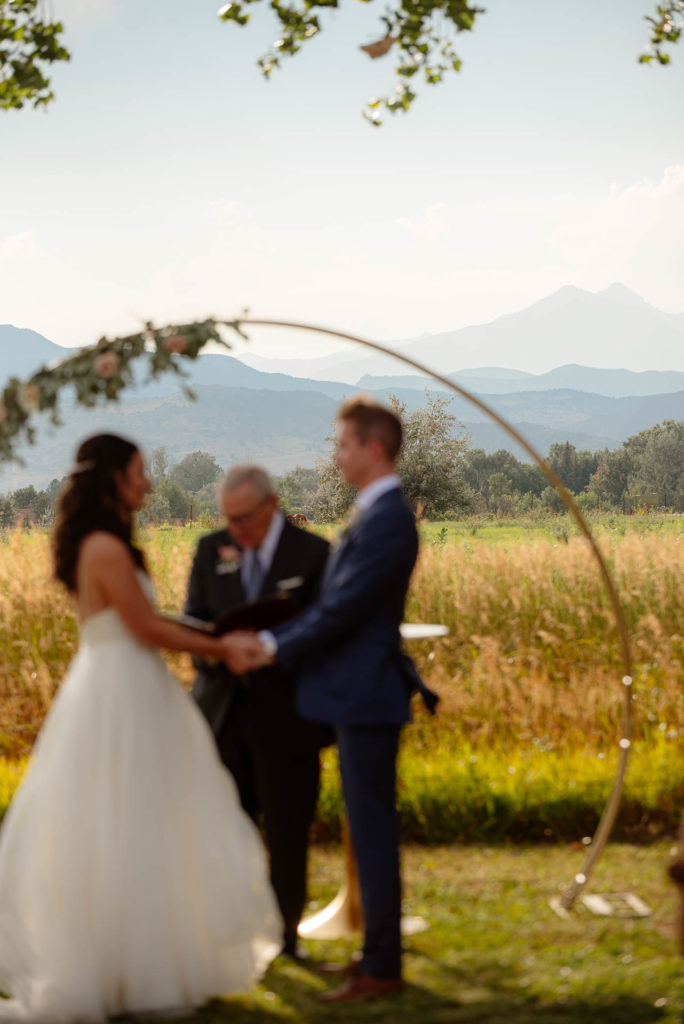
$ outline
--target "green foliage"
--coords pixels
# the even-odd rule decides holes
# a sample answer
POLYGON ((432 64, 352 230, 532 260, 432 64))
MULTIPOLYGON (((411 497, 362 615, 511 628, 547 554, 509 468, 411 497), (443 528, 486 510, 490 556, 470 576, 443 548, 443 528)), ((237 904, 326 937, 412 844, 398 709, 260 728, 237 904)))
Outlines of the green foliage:
POLYGON ((433 518, 447 512, 463 512, 471 509, 473 496, 463 478, 462 468, 464 456, 469 447, 469 438, 455 416, 449 412, 451 397, 426 393, 426 405, 407 415, 405 404, 390 395, 390 404, 403 423, 404 441, 397 465, 397 471, 402 481, 402 486, 408 498, 416 508, 420 507, 426 516, 433 518))
POLYGON ((195 451, 184 458, 176 465, 172 469, 169 474, 169 479, 177 484, 184 490, 190 493, 195 494, 216 481, 221 473, 221 469, 214 456, 207 452, 201 451, 195 451))
MULTIPOLYGON (((396 72, 397 82, 394 96, 369 101, 365 115, 372 124, 382 124, 380 114, 383 109, 389 112, 408 111, 416 95, 414 78, 421 75, 427 84, 439 84, 447 72, 460 70, 462 64, 454 49, 453 36, 457 33, 473 30, 477 15, 484 11, 467 0, 403 0, 387 8, 380 19, 384 31, 381 39, 361 47, 372 59, 384 56, 394 47, 397 53, 396 72)), ((321 29, 318 12, 323 9, 338 8, 338 0, 304 0, 299 6, 271 0, 271 5, 280 23, 281 36, 273 45, 272 50, 261 57, 258 63, 265 77, 280 65, 281 57, 295 55, 305 42, 318 34, 321 29)), ((219 10, 219 18, 244 26, 250 20, 245 8, 258 0, 235 0, 219 10)))
POLYGON ((31 485, 17 489, 12 496, 16 507, 21 510, 26 509, 35 499, 37 495, 35 488, 31 485))
MULTIPOLYGON (((485 11, 468 0, 401 0, 385 8, 380 18, 382 36, 374 42, 360 47, 372 59, 383 57, 394 49, 396 53, 396 86, 392 95, 368 101, 364 116, 374 125, 382 124, 382 113, 408 112, 417 95, 416 81, 421 78, 428 85, 439 84, 447 73, 461 71, 461 62, 454 48, 454 37, 459 33, 473 31, 478 16, 485 11)), ((42 17, 40 0, 0 0, 0 109, 21 109, 27 102, 36 107, 46 105, 54 99, 44 66, 71 59, 69 52, 61 43, 62 24, 42 17)), ((305 43, 321 32, 320 11, 338 9, 339 0, 301 0, 297 3, 269 0, 279 23, 280 36, 257 63, 266 78, 278 67, 283 56, 294 56, 305 43)), ((665 48, 678 42, 683 27, 676 18, 684 12, 684 0, 665 0, 647 20, 650 26, 650 48, 638 58, 642 63, 668 64, 671 59, 665 48)), ((244 26, 251 20, 248 8, 260 0, 235 0, 221 7, 217 14, 222 21, 244 26)))
POLYGON ((27 103, 32 103, 33 107, 46 106, 54 97, 49 82, 44 73, 44 65, 70 60, 70 54, 60 43, 61 23, 44 20, 41 14, 41 5, 38 0, 0 0, 0 109, 20 109, 27 103))
POLYGON ((578 451, 570 442, 551 444, 547 459, 548 463, 566 488, 573 494, 577 494, 589 485, 592 475, 596 472, 598 465, 598 455, 587 451, 578 451))
MULTIPOLYGON (((26 381, 11 378, 0 395, 0 461, 18 460, 16 446, 23 438, 34 444, 35 432, 30 419, 38 411, 48 412, 53 425, 60 425, 59 400, 63 389, 72 387, 78 404, 93 408, 97 403, 117 400, 124 388, 133 382, 133 365, 136 360, 147 362, 147 381, 170 371, 184 377, 181 358, 196 359, 208 341, 214 341, 226 348, 230 347, 220 334, 218 322, 211 319, 184 325, 172 325, 158 329, 148 322, 140 333, 112 339, 101 338, 96 345, 81 349, 78 354, 55 365, 43 366, 26 381)), ((186 385, 184 389, 189 398, 195 397, 186 385)), ((239 330, 238 325, 230 324, 235 330, 239 330)))
POLYGON ((14 524, 16 511, 16 507, 11 496, 9 497, 0 496, 0 528, 4 530, 11 528, 14 524))
POLYGON ((591 487, 600 497, 608 500, 618 507, 638 508, 642 506, 673 509, 678 512, 684 511, 684 421, 667 420, 627 439, 619 450, 602 454, 596 471, 591 480, 591 487))
POLYGON ((148 470, 151 475, 153 485, 156 486, 165 478, 168 468, 168 459, 165 446, 158 446, 152 452, 150 456, 148 470))
POLYGON ((156 490, 152 501, 156 503, 156 514, 165 518, 179 519, 185 522, 189 517, 191 501, 189 495, 178 483, 167 479, 162 482, 156 490), (168 516, 163 513, 168 507, 168 516))
MULTIPOLYGON (((463 743, 457 751, 433 741, 418 743, 410 728, 405 732, 398 770, 398 800, 403 840, 424 843, 527 841, 571 841, 593 833, 614 781, 617 755, 588 750, 552 751, 538 747, 506 749, 502 743, 475 750, 463 743)), ((658 834, 675 834, 684 804, 684 773, 677 741, 658 737, 652 745, 639 745, 632 754, 623 804, 616 831, 616 837, 648 839, 658 834)), ((335 752, 329 750, 325 756, 317 830, 319 837, 338 838, 343 805, 335 752)))
POLYGON ((274 478, 274 485, 282 506, 292 513, 303 512, 307 514, 311 511, 311 505, 320 485, 320 472, 315 468, 298 466, 282 476, 274 478))
POLYGON ((675 44, 679 41, 682 31, 682 22, 675 19, 684 15, 684 0, 666 0, 666 2, 657 5, 655 17, 645 17, 650 26, 649 49, 639 57, 639 63, 649 63, 655 59, 660 65, 666 65, 670 63, 670 56, 665 47, 669 44, 675 44))
MULTIPOLYGON (((455 416, 447 411, 452 398, 442 395, 431 395, 426 392, 427 401, 424 407, 407 414, 405 405, 394 396, 390 396, 389 404, 402 421, 404 440, 397 467, 404 491, 414 506, 429 517, 451 512, 462 512, 472 509, 473 496, 462 475, 461 468, 464 454, 468 448, 468 440, 455 416)), ((344 516, 355 497, 355 490, 346 484, 336 463, 333 451, 328 459, 318 464, 319 484, 310 506, 315 516, 326 521, 336 520, 344 516)))

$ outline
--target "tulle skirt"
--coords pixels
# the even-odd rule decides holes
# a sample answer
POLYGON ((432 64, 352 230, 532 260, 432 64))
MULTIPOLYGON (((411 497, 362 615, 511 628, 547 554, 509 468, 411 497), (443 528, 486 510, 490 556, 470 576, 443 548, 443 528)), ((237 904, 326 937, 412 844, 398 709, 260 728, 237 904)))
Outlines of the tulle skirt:
POLYGON ((265 854, 257 830, 242 810, 233 779, 220 762, 211 733, 193 701, 169 673, 159 655, 137 641, 110 608, 88 619, 82 631, 82 645, 44 723, 29 769, 0 830, 0 989, 13 999, 0 1002, 0 1019, 94 1023, 117 1013, 199 1006, 211 997, 247 990, 279 950, 283 927, 269 881, 265 854))

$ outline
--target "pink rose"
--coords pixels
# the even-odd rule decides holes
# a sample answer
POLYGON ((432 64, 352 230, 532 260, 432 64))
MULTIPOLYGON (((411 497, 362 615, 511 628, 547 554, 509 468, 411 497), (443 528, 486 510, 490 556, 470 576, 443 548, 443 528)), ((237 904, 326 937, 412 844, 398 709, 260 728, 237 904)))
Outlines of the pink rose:
POLYGON ((40 402, 40 388, 36 385, 25 385, 18 391, 17 399, 20 406, 27 415, 38 410, 40 402))
POLYGON ((97 375, 105 379, 111 379, 116 373, 120 363, 120 358, 115 352, 104 352, 96 357, 93 363, 93 369, 97 375))
POLYGON ((184 353, 188 347, 188 339, 183 335, 178 334, 174 335, 171 335, 164 339, 163 344, 164 350, 169 353, 184 353))

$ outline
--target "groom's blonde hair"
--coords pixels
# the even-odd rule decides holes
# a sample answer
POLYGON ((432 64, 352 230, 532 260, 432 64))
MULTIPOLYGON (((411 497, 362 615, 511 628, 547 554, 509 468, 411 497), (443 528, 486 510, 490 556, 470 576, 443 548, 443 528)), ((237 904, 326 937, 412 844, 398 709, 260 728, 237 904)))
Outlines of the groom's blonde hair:
POLYGON ((364 444, 373 439, 379 440, 389 461, 394 462, 399 454, 403 440, 402 422, 395 412, 369 395, 362 394, 348 398, 339 409, 337 416, 338 422, 351 422, 359 439, 364 444))

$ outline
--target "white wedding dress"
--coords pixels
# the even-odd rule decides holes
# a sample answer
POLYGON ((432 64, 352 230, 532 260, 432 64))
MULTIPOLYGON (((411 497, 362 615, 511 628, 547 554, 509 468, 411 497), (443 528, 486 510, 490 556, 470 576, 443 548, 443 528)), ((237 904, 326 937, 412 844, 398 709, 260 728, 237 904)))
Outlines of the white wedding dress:
POLYGON ((194 701, 168 671, 158 652, 139 642, 110 607, 89 617, 81 628, 81 645, 42 728, 27 774, 0 828, 0 990, 12 998, 0 1000, 0 1020, 72 1023, 103 1021, 113 1014, 196 1007, 216 996, 247 990, 278 952, 282 941, 282 924, 270 883, 264 850, 256 828, 241 808, 234 781, 219 760, 212 735, 194 701))

